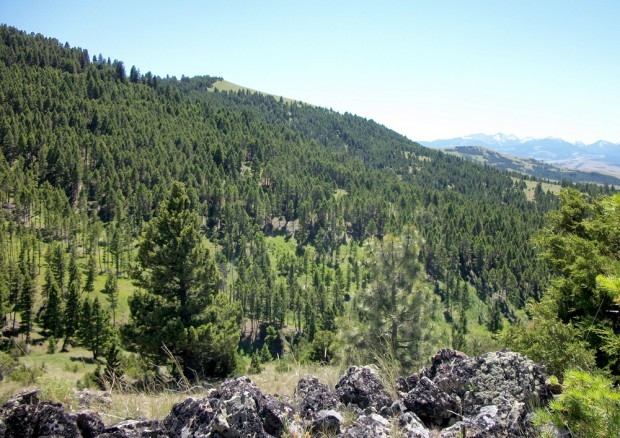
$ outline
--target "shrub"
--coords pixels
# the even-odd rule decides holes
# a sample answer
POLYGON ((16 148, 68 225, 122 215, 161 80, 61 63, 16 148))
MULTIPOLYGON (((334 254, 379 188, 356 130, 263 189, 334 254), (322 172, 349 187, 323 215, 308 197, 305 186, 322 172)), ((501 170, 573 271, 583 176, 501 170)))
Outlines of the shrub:
POLYGON ((256 352, 254 352, 251 358, 251 360, 250 365, 248 369, 248 374, 258 374, 262 372, 263 368, 262 368, 259 354, 256 352))
POLYGON ((1 381, 17 367, 17 361, 13 357, 8 354, 4 352, 0 352, 0 381, 1 381))
POLYGON ((514 325, 502 336, 501 341, 505 346, 517 352, 524 354, 535 362, 544 362, 548 372, 557 376, 561 381, 567 369, 581 369, 590 370, 594 369, 595 363, 594 351, 590 349, 587 342, 582 339, 582 332, 572 324, 560 321, 554 314, 553 303, 544 300, 540 303, 531 303, 528 308, 534 316, 531 322, 525 326, 519 325, 514 325))
POLYGON ((543 429, 546 425, 551 424, 558 428, 565 428, 569 430, 572 436, 587 437, 605 437, 620 436, 620 392, 613 389, 611 381, 600 375, 592 375, 586 372, 578 370, 570 370, 565 373, 564 386, 564 392, 549 404, 548 409, 541 409, 537 411, 534 423, 543 429))
POLYGON ((71 382, 65 379, 51 376, 46 376, 44 377, 40 377, 36 379, 37 386, 42 390, 41 395, 41 399, 45 400, 49 400, 62 403, 70 406, 74 400, 74 394, 71 382))
POLYGON ((39 367, 29 367, 24 364, 22 364, 17 367, 9 374, 8 378, 9 380, 21 383, 24 385, 30 385, 34 383, 37 378, 43 375, 44 366, 42 365, 39 367))

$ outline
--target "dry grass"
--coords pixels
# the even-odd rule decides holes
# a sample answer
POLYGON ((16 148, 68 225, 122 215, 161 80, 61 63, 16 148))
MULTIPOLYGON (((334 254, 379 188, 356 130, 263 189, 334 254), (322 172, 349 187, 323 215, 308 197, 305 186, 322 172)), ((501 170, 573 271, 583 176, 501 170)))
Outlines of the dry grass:
POLYGON ((315 375, 318 379, 333 389, 344 370, 336 366, 322 366, 314 364, 303 365, 298 363, 290 365, 290 370, 286 372, 277 372, 275 369, 275 361, 265 365, 265 369, 262 373, 249 376, 263 393, 286 395, 292 397, 298 382, 302 377, 309 375, 315 375))
POLYGON ((165 392, 154 394, 149 394, 133 392, 114 392, 110 394, 112 402, 109 404, 96 404, 92 406, 93 410, 99 413, 106 424, 112 424, 129 419, 154 419, 161 420, 169 414, 174 404, 183 401, 190 396, 183 393, 165 392))

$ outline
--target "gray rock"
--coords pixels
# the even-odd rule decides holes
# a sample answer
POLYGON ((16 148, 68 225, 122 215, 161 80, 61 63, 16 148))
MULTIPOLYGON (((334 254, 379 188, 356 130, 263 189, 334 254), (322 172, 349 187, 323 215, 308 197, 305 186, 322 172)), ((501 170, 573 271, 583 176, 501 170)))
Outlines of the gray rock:
POLYGON ((391 406, 393 402, 392 398, 386 390, 377 373, 376 367, 367 366, 361 367, 354 366, 349 368, 345 374, 341 377, 336 385, 335 389, 340 401, 346 405, 354 405, 362 409, 369 407, 373 407, 378 411, 385 407, 391 406))
POLYGON ((315 434, 320 434, 329 436, 339 434, 341 426, 344 420, 341 414, 331 409, 329 410, 322 410, 317 412, 312 422, 311 429, 315 434))
POLYGON ((211 423, 215 417, 220 403, 219 399, 212 398, 206 397, 198 400, 189 398, 182 402, 175 404, 170 412, 163 421, 164 430, 171 436, 180 436, 184 434, 207 434, 211 423))
POLYGON ((99 415, 97 413, 90 411, 84 411, 77 413, 75 420, 77 426, 83 438, 94 438, 100 435, 104 431, 105 426, 99 415))
POLYGON ((317 377, 311 375, 300 379, 294 393, 294 399, 298 401, 301 414, 306 418, 310 418, 316 413, 322 410, 338 409, 340 404, 337 394, 329 389, 327 385, 319 381, 317 377))
POLYGON ((409 392, 404 399, 404 403, 408 410, 413 412, 426 424, 430 426, 445 426, 449 424, 451 420, 459 418, 461 413, 461 399, 456 395, 447 393, 425 376, 421 378, 416 387, 409 392))
POLYGON ((430 438, 430 434, 429 430, 425 427, 420 419, 414 414, 410 412, 407 412, 398 417, 398 421, 399 431, 403 437, 412 438, 430 438))
POLYGON ((528 436, 535 433, 528 422, 532 408, 546 403, 551 395, 545 382, 546 376, 541 367, 517 353, 504 350, 470 358, 449 350, 441 350, 433 359, 433 365, 399 382, 401 389, 411 388, 405 399, 405 405, 420 416, 428 424, 438 424, 436 420, 432 420, 433 410, 449 410, 459 413, 455 406, 450 407, 450 400, 460 400, 460 415, 449 419, 444 416, 440 425, 449 428, 444 431, 448 436, 466 431, 466 436, 483 436, 498 435, 528 436))
POLYGON ((112 401, 108 392, 102 391, 91 391, 87 389, 85 389, 78 391, 74 391, 74 394, 77 400, 79 405, 83 408, 89 409, 97 405, 104 405, 108 406, 111 405, 112 401))
POLYGON ((367 437, 388 437, 392 436, 392 430, 390 422, 380 415, 373 413, 374 414, 360 416, 345 432, 343 436, 348 438, 367 437))
POLYGON ((291 404, 285 401, 279 400, 273 396, 264 393, 261 403, 259 415, 262 418, 264 430, 269 434, 275 436, 279 436, 285 433, 295 422, 295 409, 291 404))
POLYGON ((161 422, 154 420, 128 420, 105 428, 98 438, 162 438, 168 436, 162 426, 161 422))
POLYGON ((81 437, 80 431, 75 423, 75 417, 64 410, 62 404, 39 400, 40 390, 21 392, 2 405, 1 414, 5 437, 33 437, 46 436, 81 437))

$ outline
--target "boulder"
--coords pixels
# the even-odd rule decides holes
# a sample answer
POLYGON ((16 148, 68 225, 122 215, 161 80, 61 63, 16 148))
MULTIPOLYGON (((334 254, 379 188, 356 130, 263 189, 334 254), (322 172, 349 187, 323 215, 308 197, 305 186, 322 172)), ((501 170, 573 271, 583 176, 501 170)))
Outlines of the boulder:
POLYGON ((429 430, 425 427, 420 419, 414 414, 410 412, 406 412, 399 416, 398 420, 398 424, 399 430, 402 436, 410 438, 430 438, 430 434, 429 430))
POLYGON ((82 437, 75 421, 75 416, 67 412, 60 403, 49 402, 39 400, 40 390, 21 392, 2 405, 1 415, 5 437, 34 437, 45 436, 82 437))
POLYGON ((342 415, 334 410, 331 409, 327 410, 322 410, 317 412, 312 422, 311 429, 314 434, 318 434, 322 436, 332 436, 340 433, 340 428, 344 421, 342 415))
POLYGON ((380 415, 372 413, 374 414, 360 416, 345 432, 343 436, 348 438, 367 437, 375 437, 380 438, 392 436, 392 428, 390 422, 380 415))
POLYGON ((316 413, 323 410, 334 410, 339 408, 340 403, 337 394, 329 389, 327 385, 319 381, 318 377, 310 375, 300 379, 294 392, 294 399, 299 402, 299 408, 300 412, 304 418, 310 418, 316 413))
POLYGON ((409 390, 404 397, 404 402, 408 409, 418 415, 426 424, 447 427, 444 431, 447 436, 462 434, 466 436, 482 436, 503 435, 526 436, 534 433, 529 423, 529 417, 533 408, 544 404, 550 399, 551 395, 545 382, 546 376, 542 368, 520 354, 504 350, 469 358, 461 353, 450 350, 441 350, 433 359, 432 365, 409 377, 399 381, 399 390, 409 390))
POLYGON ((448 393, 443 390, 428 378, 424 376, 420 380, 417 385, 405 396, 404 403, 408 410, 413 412, 426 424, 430 426, 445 426, 455 422, 461 417, 461 401, 458 395, 448 393))
POLYGON ((163 426, 168 435, 173 436, 181 436, 189 433, 198 435, 208 433, 210 425, 215 416, 220 404, 219 399, 215 398, 211 398, 208 396, 200 399, 189 398, 182 402, 175 404, 170 412, 163 421, 163 426))
POLYGON ((259 388, 247 377, 237 377, 226 381, 216 390, 207 391, 206 397, 199 399, 190 398, 174 405, 169 415, 164 419, 163 424, 166 433, 170 436, 206 436, 241 437, 250 436, 254 437, 281 436, 294 421, 295 410, 289 403, 280 400, 273 396, 262 394, 259 388))
POLYGON ((105 426, 99 415, 97 413, 90 411, 84 411, 77 413, 75 421, 78 428, 83 438, 94 438, 99 436, 104 430, 105 426))
POLYGON ((378 375, 376 367, 366 366, 362 367, 354 366, 348 369, 345 374, 341 377, 336 385, 335 389, 340 401, 346 405, 353 405, 363 409, 372 407, 378 411, 385 407, 391 406, 393 402, 392 398, 386 390, 378 375))

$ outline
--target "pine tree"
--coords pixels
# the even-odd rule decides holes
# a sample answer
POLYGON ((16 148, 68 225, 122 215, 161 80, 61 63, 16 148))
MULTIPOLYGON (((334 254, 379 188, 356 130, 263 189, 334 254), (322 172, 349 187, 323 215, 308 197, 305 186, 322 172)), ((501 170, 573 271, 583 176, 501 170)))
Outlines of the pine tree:
POLYGON ((9 285, 9 272, 7 264, 6 265, 2 246, 0 249, 0 326, 3 326, 6 319, 6 316, 9 309, 9 296, 10 292, 9 285))
POLYGON ((84 289, 85 292, 90 293, 94 291, 94 283, 96 275, 96 261, 94 251, 90 251, 89 259, 86 273, 87 277, 84 289))
POLYGON ((69 284, 63 317, 63 332, 64 338, 63 340, 62 351, 66 351, 67 346, 72 340, 79 327, 80 315, 80 304, 78 284, 78 281, 74 281, 69 284))
POLYGON ((62 315, 60 297, 60 290, 50 268, 46 272, 45 281, 43 291, 44 296, 46 300, 44 306, 41 319, 43 329, 44 329, 48 336, 57 337, 61 335, 62 329, 62 315))
POLYGON ((184 375, 190 378, 215 374, 226 375, 235 368, 235 356, 239 333, 239 309, 225 302, 218 303, 218 287, 220 278, 206 245, 206 240, 200 233, 198 216, 190 210, 190 201, 182 184, 174 183, 166 201, 162 202, 157 216, 147 225, 139 245, 137 258, 141 269, 136 279, 144 292, 138 292, 130 298, 130 322, 122 328, 122 336, 130 348, 150 357, 160 363, 166 363, 169 359, 164 353, 165 348, 181 361, 184 375), (210 311, 210 305, 216 306, 210 311))
POLYGON ((66 272, 66 261, 62 245, 58 243, 53 243, 50 247, 48 251, 48 262, 49 266, 53 273, 54 277, 64 299, 66 293, 64 280, 66 272))
POLYGON ((84 347, 93 353, 93 359, 96 361, 105 348, 110 339, 111 333, 109 322, 109 316, 105 310, 100 305, 98 298, 95 298, 90 309, 90 318, 86 324, 85 332, 81 337, 81 342, 84 347))
POLYGON ((341 335, 348 347, 350 355, 358 355, 357 359, 368 360, 384 346, 386 351, 380 352, 396 360, 406 371, 429 354, 431 348, 435 348, 433 340, 440 336, 432 330, 432 319, 435 312, 435 302, 429 287, 421 281, 422 267, 418 260, 420 240, 414 230, 407 230, 404 237, 387 236, 381 241, 375 240, 371 250, 373 254, 369 264, 372 268, 372 280, 368 286, 360 291, 356 298, 354 315, 358 316, 358 322, 352 319, 342 320, 341 335))
POLYGON ((20 331, 25 334, 25 340, 27 345, 29 345, 31 340, 31 334, 34 322, 34 311, 35 293, 36 291, 32 271, 26 268, 19 305, 20 313, 21 316, 20 331))
POLYGON ((112 311, 112 325, 116 327, 116 311, 118 307, 119 290, 116 275, 110 272, 106 278, 106 282, 104 288, 102 292, 107 295, 107 299, 109 304, 112 311))

